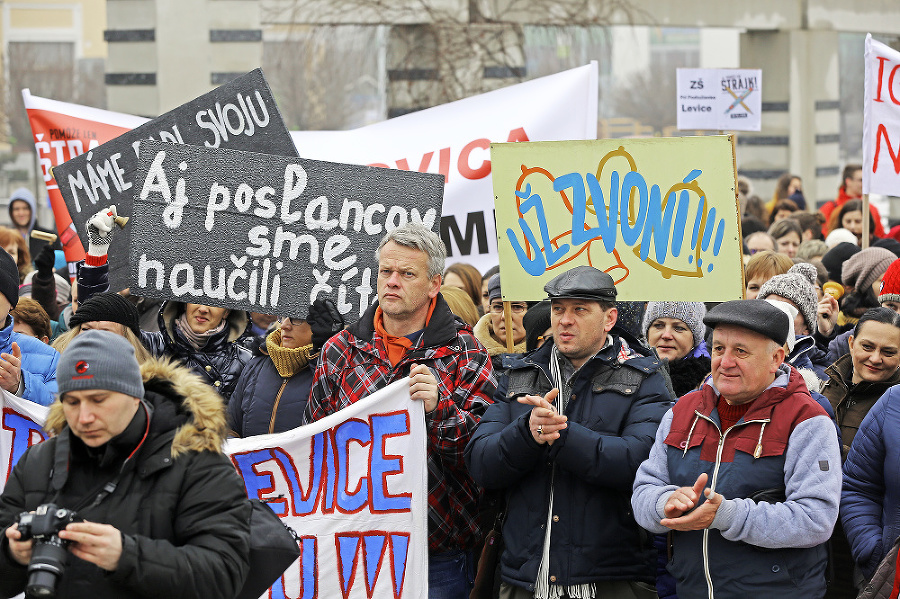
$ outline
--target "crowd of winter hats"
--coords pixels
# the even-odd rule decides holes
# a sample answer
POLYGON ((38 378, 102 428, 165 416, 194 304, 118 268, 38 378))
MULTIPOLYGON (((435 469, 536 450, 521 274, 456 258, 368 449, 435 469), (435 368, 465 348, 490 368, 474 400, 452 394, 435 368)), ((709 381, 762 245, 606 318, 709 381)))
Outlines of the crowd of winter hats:
POLYGON ((871 287, 887 270, 891 263, 897 260, 897 256, 889 250, 879 247, 870 247, 857 252, 844 263, 842 269, 842 282, 844 286, 860 290, 865 290, 871 287))
POLYGON ((828 273, 829 280, 838 282, 848 289, 864 290, 871 287, 887 271, 889 266, 900 257, 900 244, 891 239, 886 240, 879 240, 871 247, 863 249, 852 243, 839 243, 831 249, 822 257, 821 261, 828 273))

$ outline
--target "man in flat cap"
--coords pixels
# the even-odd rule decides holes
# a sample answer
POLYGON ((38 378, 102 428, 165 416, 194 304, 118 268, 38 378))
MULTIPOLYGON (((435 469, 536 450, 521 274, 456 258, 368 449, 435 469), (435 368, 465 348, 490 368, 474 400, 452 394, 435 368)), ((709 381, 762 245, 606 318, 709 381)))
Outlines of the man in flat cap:
POLYGON ((507 510, 503 531, 504 549, 501 558, 501 597, 505 599, 582 597, 655 598, 655 552, 651 536, 639 527, 631 514, 629 499, 636 470, 649 453, 657 427, 672 402, 656 358, 616 324, 616 289, 609 274, 588 266, 578 266, 554 278, 544 288, 550 297, 552 340, 518 360, 500 380, 494 404, 489 407, 466 449, 466 461, 476 482, 488 488, 506 490, 507 510))
POLYGON ((631 501, 638 524, 655 534, 669 532, 671 558, 667 568, 675 576, 678 596, 684 599, 704 597, 728 598, 765 597, 769 599, 824 596, 825 590, 826 546, 837 518, 841 487, 841 460, 833 424, 822 407, 812 399, 799 372, 784 362, 784 345, 789 329, 788 314, 763 300, 738 300, 721 304, 709 312, 703 322, 713 329, 711 346, 712 378, 698 390, 683 396, 662 421, 649 457, 639 468, 631 501))

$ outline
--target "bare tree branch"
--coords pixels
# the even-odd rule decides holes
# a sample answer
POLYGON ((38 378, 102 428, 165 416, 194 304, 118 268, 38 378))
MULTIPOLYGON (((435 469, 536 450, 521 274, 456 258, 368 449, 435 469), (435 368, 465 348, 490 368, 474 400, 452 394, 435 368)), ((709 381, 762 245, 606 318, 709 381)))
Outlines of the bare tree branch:
MULTIPOLYGON (((310 31, 326 31, 323 44, 328 45, 350 25, 359 33, 366 27, 381 25, 390 27, 386 51, 386 60, 388 104, 400 112, 424 108, 459 99, 521 81, 527 78, 524 26, 534 24, 559 27, 561 31, 573 28, 586 30, 613 23, 628 22, 640 13, 628 0, 267 0, 262 5, 262 22, 278 32, 286 45, 317 36, 310 31)), ((302 128, 319 128, 327 124, 340 126, 341 110, 349 109, 332 93, 336 78, 346 80, 361 76, 367 67, 380 68, 368 61, 375 48, 371 46, 355 57, 348 52, 340 63, 330 63, 321 56, 322 48, 301 46, 278 61, 267 51, 266 69, 284 112, 301 111, 305 116, 284 115, 290 124, 295 122, 302 128), (334 78, 322 77, 331 67, 334 78)))

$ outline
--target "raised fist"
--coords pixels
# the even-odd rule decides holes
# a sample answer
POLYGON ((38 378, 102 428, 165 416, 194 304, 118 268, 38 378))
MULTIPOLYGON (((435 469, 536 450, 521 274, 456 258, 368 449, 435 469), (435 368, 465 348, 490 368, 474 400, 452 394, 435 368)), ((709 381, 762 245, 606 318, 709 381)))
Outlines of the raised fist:
POLYGON ((49 244, 45 244, 38 254, 34 261, 38 273, 42 275, 43 278, 48 278, 52 276, 56 258, 54 248, 49 244))

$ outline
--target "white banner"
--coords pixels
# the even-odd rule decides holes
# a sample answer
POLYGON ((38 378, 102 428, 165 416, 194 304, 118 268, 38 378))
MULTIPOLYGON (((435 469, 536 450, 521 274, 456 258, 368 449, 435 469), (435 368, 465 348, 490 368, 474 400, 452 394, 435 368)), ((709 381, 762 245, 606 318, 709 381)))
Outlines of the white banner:
MULTIPOLYGON (((342 598, 347 599, 428 599, 428 575, 426 435, 422 403, 410 401, 408 380, 403 379, 314 424, 282 433, 230 440, 225 447, 244 483, 249 496, 266 502, 301 538, 301 555, 264 597, 274 599, 342 598)), ((48 409, 3 392, 0 442, 5 468, 0 483, 5 483, 11 469, 27 448, 45 438, 41 430, 48 409)))
POLYGON ((682 130, 757 131, 761 130, 761 88, 762 74, 760 69, 694 69, 678 68, 677 73, 677 129, 682 130))
POLYGON ((42 429, 49 409, 30 401, 15 396, 4 390, 0 390, 0 459, 4 470, 0 475, 0 490, 1 492, 14 465, 29 447, 44 440, 47 436, 42 429))
POLYGON ((497 238, 493 213, 494 198, 491 182, 490 143, 496 142, 581 140, 597 138, 598 71, 597 62, 588 65, 406 115, 350 131, 326 132, 308 131, 291 133, 302 158, 413 170, 443 174, 446 182, 440 235, 447 245, 449 263, 460 261, 471 263, 482 272, 498 264, 497 238))
POLYGON ((867 193, 900 196, 900 75, 900 52, 872 39, 871 34, 867 34, 865 46, 865 84, 863 150, 863 193, 867 193))
MULTIPOLYGON (((491 142, 579 140, 597 138, 598 71, 597 62, 588 65, 406 115, 350 131, 317 131, 291 132, 301 158, 411 170, 443 174, 446 180, 441 235, 448 247, 448 263, 462 261, 471 263, 483 272, 498 263, 489 149, 491 142)), ((59 195, 48 169, 116 135, 147 121, 137 117, 27 95, 25 99, 34 131, 36 148, 52 198, 59 195), (97 132, 92 124, 110 125, 97 132)), ((65 210, 61 197, 54 207, 59 230, 69 227, 71 219, 58 213, 57 203, 65 210)))
POLYGON ((302 539, 302 555, 270 590, 270 598, 427 599, 427 469, 425 456, 426 438, 422 402, 410 402, 408 379, 402 379, 314 424, 282 433, 230 440, 225 447, 243 478, 249 496, 265 501, 302 539))

